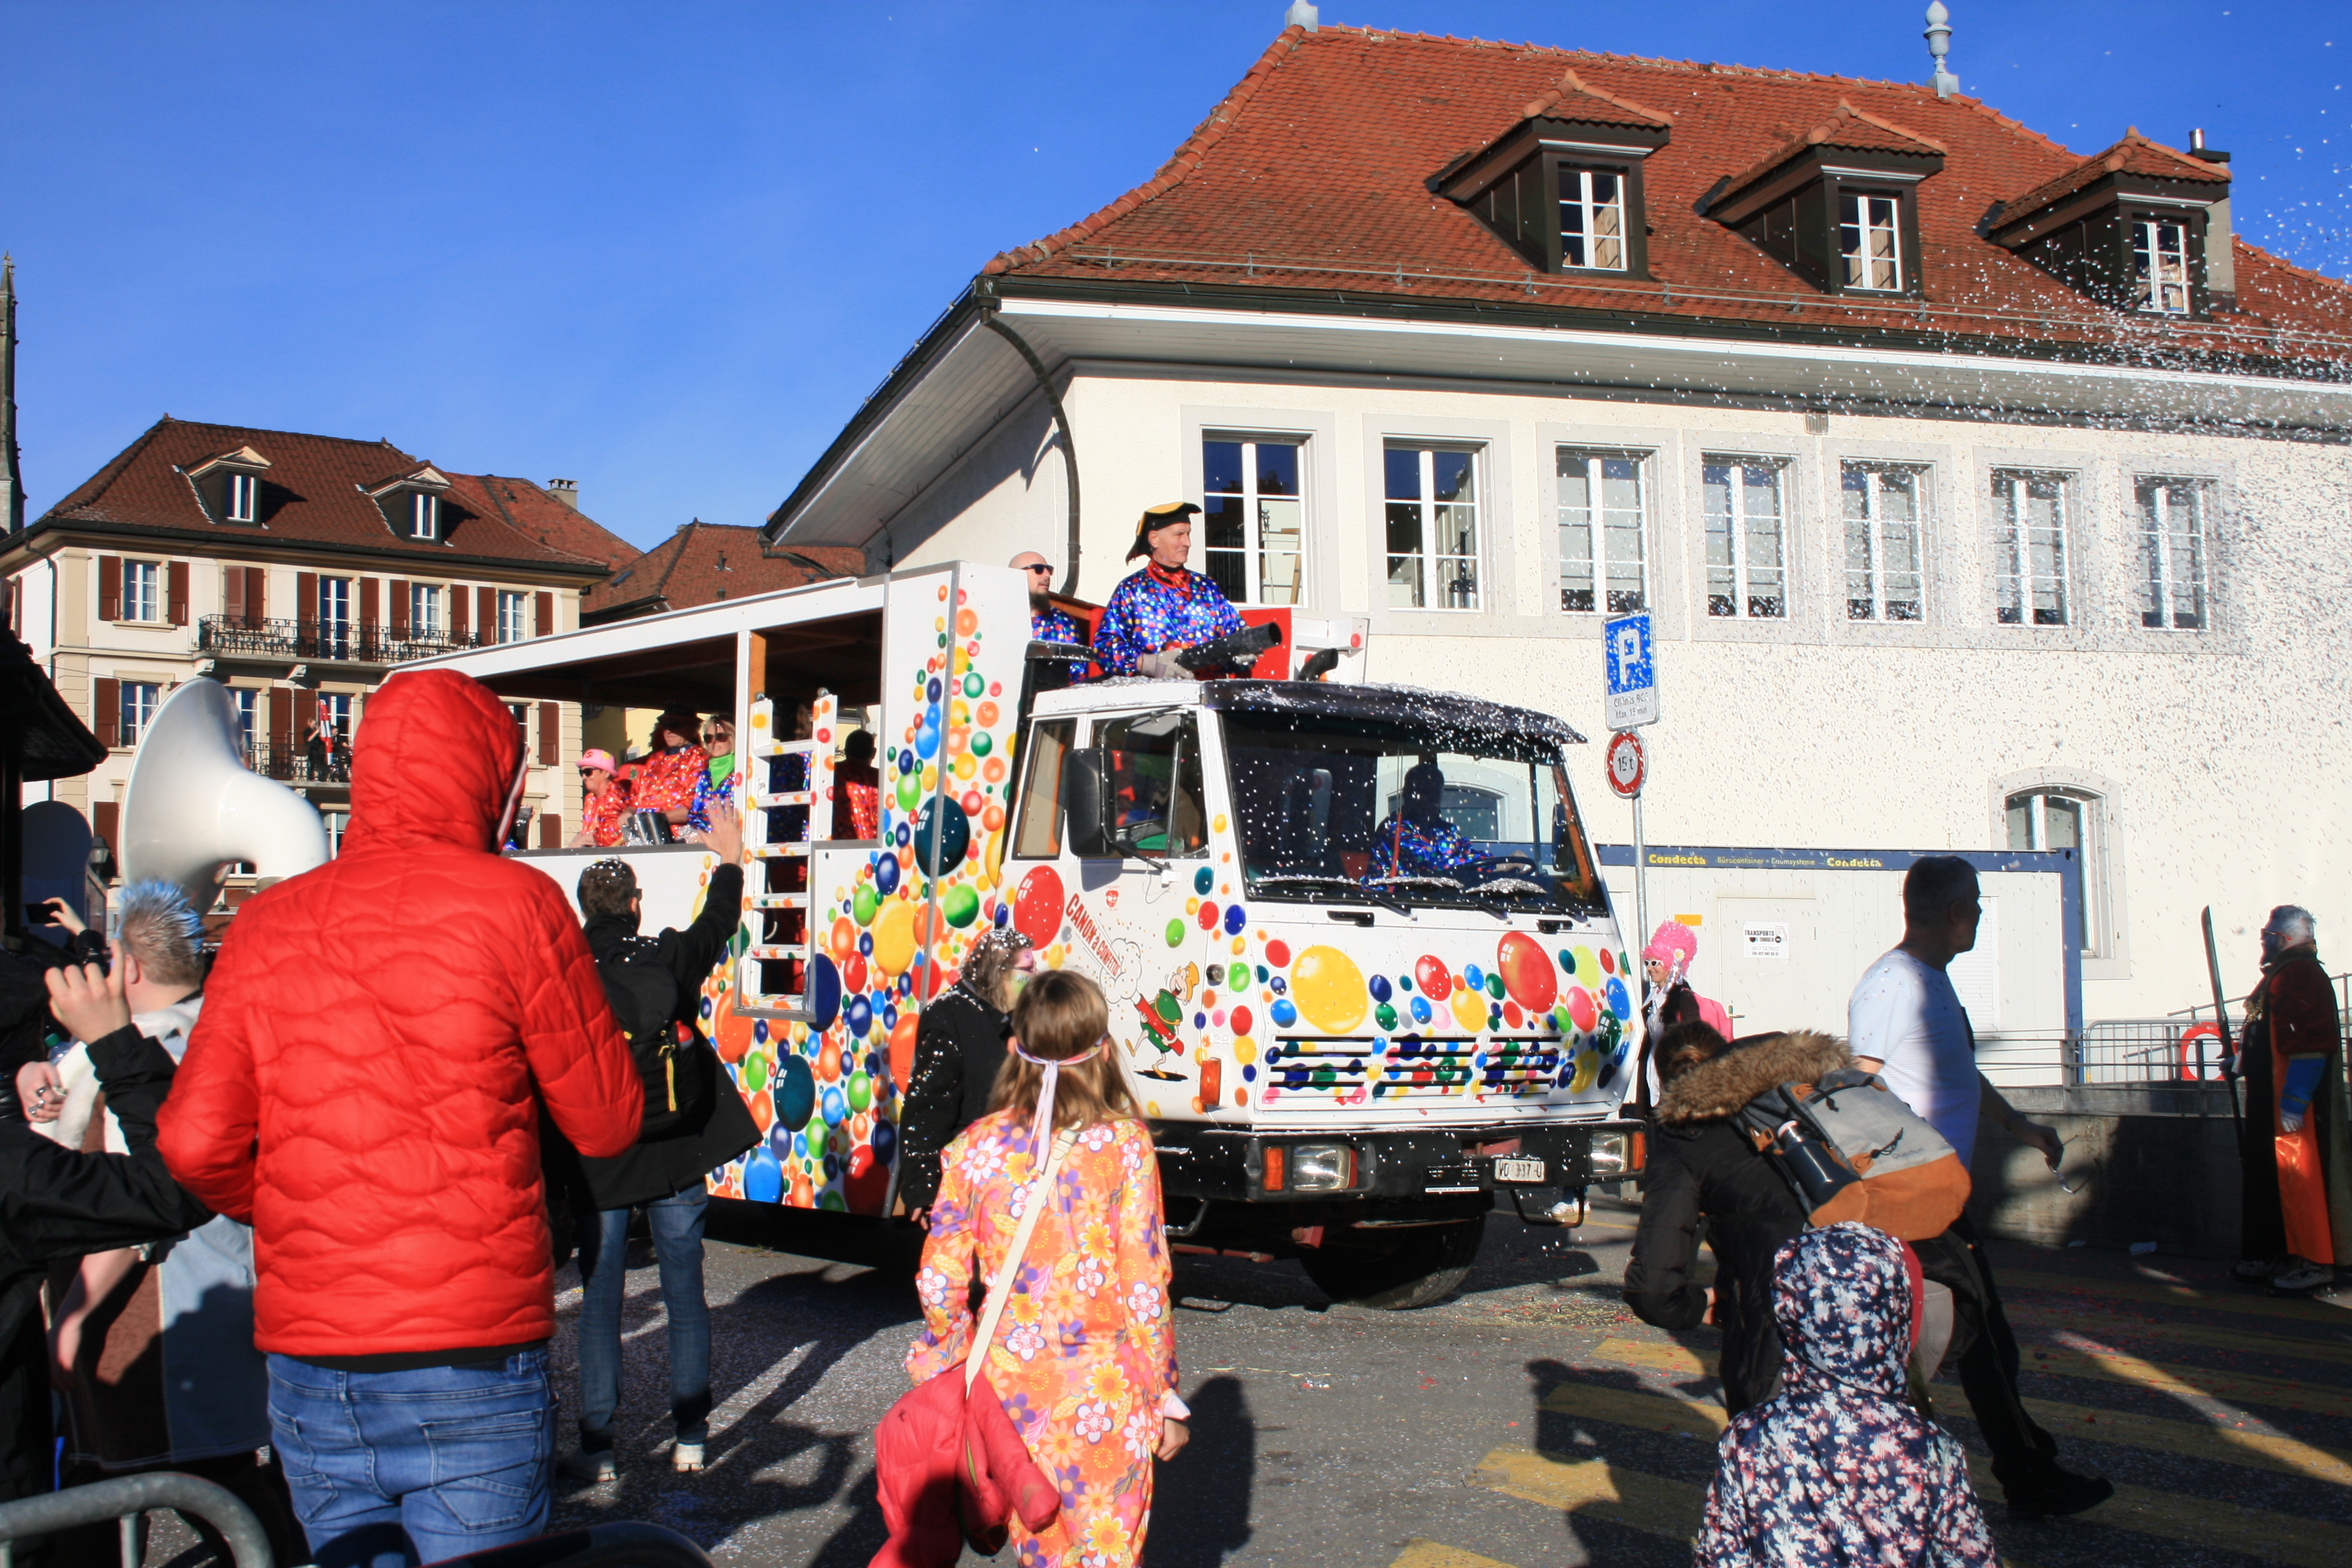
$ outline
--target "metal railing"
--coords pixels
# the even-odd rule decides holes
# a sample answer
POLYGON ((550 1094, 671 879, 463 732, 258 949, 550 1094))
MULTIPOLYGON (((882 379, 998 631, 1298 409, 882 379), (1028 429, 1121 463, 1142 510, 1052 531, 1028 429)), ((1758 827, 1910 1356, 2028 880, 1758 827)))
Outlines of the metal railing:
POLYGON ((199 650, 218 655, 393 664, 487 645, 489 640, 477 634, 422 633, 376 621, 286 619, 215 615, 199 617, 199 650))
POLYGON ((313 753, 304 745, 256 742, 243 748, 243 759, 249 771, 282 783, 349 784, 351 755, 348 744, 340 744, 331 752, 313 753))
POLYGON ((2220 1081, 2223 1054, 2219 1038, 2205 1030, 2197 1030, 2192 1020, 2168 1019, 2102 1020, 2089 1025, 2067 1046, 2065 1079, 2068 1085, 2174 1083, 2197 1080, 2220 1081))
POLYGON ((140 1568, 142 1547, 139 1526, 142 1516, 152 1510, 168 1509, 207 1523, 227 1544, 236 1568, 274 1568, 267 1534, 249 1509, 224 1487, 195 1477, 170 1471, 128 1476, 0 1504, 0 1568, 14 1568, 16 1542, 111 1520, 120 1522, 122 1568, 140 1568))

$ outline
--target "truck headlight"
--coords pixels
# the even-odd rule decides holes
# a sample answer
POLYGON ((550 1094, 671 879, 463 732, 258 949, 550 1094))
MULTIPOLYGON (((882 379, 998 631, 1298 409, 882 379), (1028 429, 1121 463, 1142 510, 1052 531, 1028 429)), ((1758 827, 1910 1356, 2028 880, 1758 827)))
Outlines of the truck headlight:
POLYGON ((1349 1145, 1335 1143, 1295 1144, 1290 1151, 1288 1188, 1293 1191, 1340 1191, 1354 1185, 1354 1152, 1349 1145))
POLYGON ((1590 1143, 1589 1166, 1595 1177, 1621 1176, 1631 1168, 1631 1154, 1629 1134, 1621 1132, 1596 1133, 1590 1143))

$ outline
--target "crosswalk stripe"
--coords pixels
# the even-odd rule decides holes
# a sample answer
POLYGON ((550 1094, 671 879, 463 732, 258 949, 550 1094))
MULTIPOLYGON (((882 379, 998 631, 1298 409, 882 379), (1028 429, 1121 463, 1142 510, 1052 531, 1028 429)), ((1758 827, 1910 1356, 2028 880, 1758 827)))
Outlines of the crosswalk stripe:
POLYGON ((1389 1568, 1512 1568, 1512 1565, 1482 1555, 1426 1540, 1415 1539, 1393 1561, 1389 1568))
MULTIPOLYGON (((2336 1568, 2352 1560, 2352 1529, 2193 1496, 2118 1485, 2115 1498, 2082 1518, 2084 1521, 2225 1550, 2300 1568, 2336 1568)), ((1644 1475, 1598 1459, 1559 1462, 1526 1449, 1497 1449, 1481 1463, 1481 1471, 1496 1477, 1496 1490, 1570 1510, 1580 1510, 1661 1534, 1684 1526, 1695 1532, 1705 1489, 1644 1475), (1649 1510, 1655 1524, 1630 1516, 1649 1510)), ((1712 1437, 1727 1425, 1720 1405, 1615 1389, 1565 1384, 1546 1396, 1544 1409, 1612 1424, 1712 1437)), ((1980 1499, 2001 1496, 1989 1459, 1970 1455, 1970 1476, 1980 1499)))
POLYGON ((2112 1332, 2121 1337, 2146 1338, 2283 1358, 2352 1364, 2352 1341, 2339 1343, 2307 1336, 2234 1331, 2131 1317, 2115 1317, 2099 1320, 2092 1329, 2080 1312, 2063 1313, 2045 1310, 2010 1310, 2008 1315, 2014 1327, 2049 1330, 2068 1329, 2087 1333, 2112 1332))
POLYGON ((2310 1299, 2277 1299, 2244 1291, 2207 1290, 2195 1287, 2155 1281, 2114 1282, 2063 1274, 2000 1270, 1995 1281, 2004 1294, 2011 1290, 2053 1291, 2105 1297, 2116 1300, 2153 1301, 2171 1305, 2193 1304, 2205 1310, 2318 1323, 2352 1332, 2352 1309, 2310 1299))
POLYGON ((1709 1370, 1697 1355, 1676 1343, 1615 1338, 1605 1339, 1591 1353, 1591 1358, 1622 1365, 1685 1375, 1708 1375, 1709 1370))

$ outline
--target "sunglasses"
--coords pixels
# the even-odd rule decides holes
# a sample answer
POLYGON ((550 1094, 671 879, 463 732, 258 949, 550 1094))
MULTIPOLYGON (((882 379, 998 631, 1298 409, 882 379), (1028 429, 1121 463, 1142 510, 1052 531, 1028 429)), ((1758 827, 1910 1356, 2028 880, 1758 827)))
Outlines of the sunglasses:
POLYGON ((1024 570, 1033 574, 1041 574, 1051 577, 1054 568, 1049 563, 1036 563, 1027 566, 1024 570))

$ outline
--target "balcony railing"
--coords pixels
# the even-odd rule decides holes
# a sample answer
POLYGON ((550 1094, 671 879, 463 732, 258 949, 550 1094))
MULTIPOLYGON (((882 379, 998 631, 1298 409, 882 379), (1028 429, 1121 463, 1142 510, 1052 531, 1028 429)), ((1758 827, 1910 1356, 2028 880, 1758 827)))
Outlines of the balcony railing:
POLYGON ((257 742, 242 748, 244 762, 250 772, 284 783, 296 784, 348 784, 351 756, 348 745, 338 745, 331 754, 322 747, 315 751, 299 744, 276 744, 257 742))
POLYGON ((381 622, 287 619, 207 615, 199 621, 199 650, 217 655, 380 664, 394 664, 483 646, 491 640, 477 635, 396 628, 381 622))

